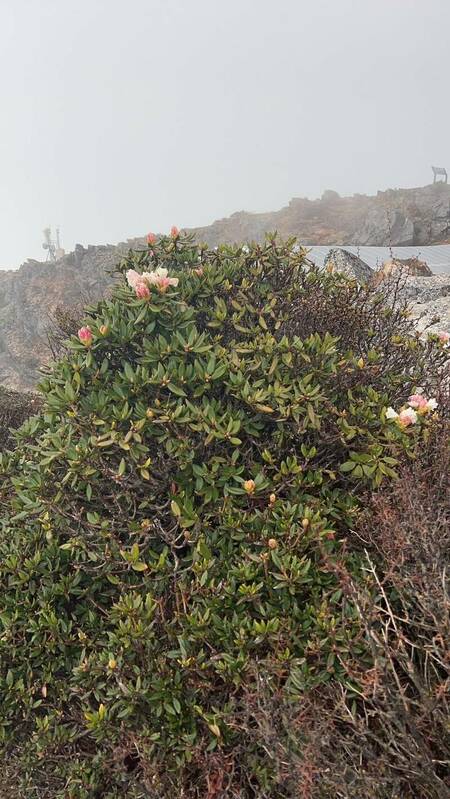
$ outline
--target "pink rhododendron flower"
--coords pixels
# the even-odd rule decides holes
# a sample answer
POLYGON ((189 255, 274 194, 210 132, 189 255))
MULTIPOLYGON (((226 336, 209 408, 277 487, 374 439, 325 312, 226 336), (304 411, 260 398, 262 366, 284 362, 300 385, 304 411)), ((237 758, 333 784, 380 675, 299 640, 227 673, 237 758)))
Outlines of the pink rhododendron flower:
POLYGON ((408 403, 412 408, 416 409, 418 413, 422 414, 437 408, 437 401, 434 397, 427 400, 426 397, 420 394, 415 394, 409 397, 408 403))
POLYGON ((202 267, 201 267, 194 268, 193 272, 199 276, 202 276, 204 272, 203 268, 202 267))
POLYGON ((147 235, 146 239, 148 244, 151 245, 155 243, 156 241, 156 236, 154 233, 150 232, 147 235))
POLYGON ((396 419, 398 418, 398 414, 392 407, 388 407, 385 415, 386 417, 386 419, 393 420, 391 419, 396 419))
POLYGON ((78 338, 85 346, 89 346, 92 342, 92 334, 91 330, 89 326, 83 326, 78 331, 78 338))
POLYGON ((179 235, 179 230, 176 226, 172 226, 170 233, 171 237, 173 238, 177 238, 179 235))
POLYGON ((145 281, 139 281, 135 287, 136 296, 140 299, 148 299, 151 295, 150 289, 145 281))
POLYGON ((426 408, 427 404, 427 399, 421 394, 414 394, 409 397, 408 402, 411 408, 418 409, 422 409, 426 408))
POLYGON ((398 416, 398 420, 399 424, 403 427, 407 427, 417 422, 417 414, 413 408, 409 408, 402 410, 398 416))
POLYGON ((439 333, 438 332, 438 336, 440 343, 444 344, 448 344, 450 341, 450 335, 447 331, 443 331, 439 333))

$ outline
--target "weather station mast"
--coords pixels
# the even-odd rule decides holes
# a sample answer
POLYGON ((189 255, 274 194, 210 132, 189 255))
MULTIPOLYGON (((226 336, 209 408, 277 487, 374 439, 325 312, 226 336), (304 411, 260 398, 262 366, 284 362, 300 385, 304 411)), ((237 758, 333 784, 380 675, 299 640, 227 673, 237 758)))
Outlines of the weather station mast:
POLYGON ((52 232, 50 227, 45 228, 43 232, 44 236, 44 241, 42 245, 43 249, 47 252, 46 262, 55 262, 61 258, 65 254, 65 250, 61 247, 60 236, 60 231, 59 226, 56 229, 56 236, 54 240, 52 237, 52 232))

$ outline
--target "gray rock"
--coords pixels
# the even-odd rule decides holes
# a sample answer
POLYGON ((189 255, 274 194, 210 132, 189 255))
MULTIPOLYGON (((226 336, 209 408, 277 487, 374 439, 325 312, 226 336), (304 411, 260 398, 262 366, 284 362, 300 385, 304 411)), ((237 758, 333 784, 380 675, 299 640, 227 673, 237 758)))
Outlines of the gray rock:
POLYGON ((418 331, 436 332, 445 331, 450 333, 450 275, 433 275, 432 277, 412 276, 407 277, 400 291, 400 299, 407 299, 412 318, 416 323, 418 331))
POLYGON ((393 246, 406 246, 414 244, 414 224, 412 220, 404 215, 401 211, 397 210, 390 211, 383 208, 377 208, 372 210, 367 215, 363 227, 355 233, 355 239, 360 245, 377 246, 383 246, 387 243, 393 246))
POLYGON ((374 273, 372 269, 360 258, 344 249, 338 248, 332 248, 329 252, 324 261, 324 268, 332 269, 355 279, 362 283, 366 282, 372 278, 374 273))
POLYGON ((447 297, 450 306, 450 275, 437 274, 430 277, 414 276, 408 276, 405 280, 405 282, 401 289, 401 295, 405 298, 419 304, 429 303, 441 297, 447 297))

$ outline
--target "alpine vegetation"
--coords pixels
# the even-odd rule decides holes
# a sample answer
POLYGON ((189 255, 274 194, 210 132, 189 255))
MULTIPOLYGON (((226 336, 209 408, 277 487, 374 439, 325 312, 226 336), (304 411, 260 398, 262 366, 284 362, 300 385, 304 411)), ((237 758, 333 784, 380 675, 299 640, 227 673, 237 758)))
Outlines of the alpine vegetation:
MULTIPOLYGON (((110 298, 87 310, 83 325, 41 383, 42 409, 17 431, 14 449, 1 454, 0 613, 0 718, 3 796, 33 799, 220 799, 297 799, 311 797, 443 797, 445 793, 445 647, 439 595, 417 612, 410 571, 398 578, 399 560, 388 562, 375 534, 386 529, 388 515, 399 505, 392 488, 400 485, 402 501, 408 501, 432 462, 448 416, 445 393, 447 342, 436 335, 421 341, 403 308, 387 306, 380 293, 341 274, 318 270, 295 244, 269 235, 263 244, 210 249, 173 228, 168 237, 148 236, 146 249, 128 252, 117 267, 123 277, 110 298), (421 464, 421 479, 407 476, 421 464)), ((397 520, 387 538, 393 545, 402 530, 405 554, 411 534, 397 520)), ((443 483, 433 478, 435 499, 429 512, 439 505, 443 483)))

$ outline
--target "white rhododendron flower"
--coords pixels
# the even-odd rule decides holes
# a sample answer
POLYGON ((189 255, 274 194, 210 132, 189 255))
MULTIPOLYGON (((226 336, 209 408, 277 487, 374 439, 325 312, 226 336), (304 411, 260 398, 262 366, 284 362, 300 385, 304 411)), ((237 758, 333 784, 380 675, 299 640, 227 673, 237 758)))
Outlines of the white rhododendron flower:
POLYGON ((131 288, 135 288, 138 283, 142 282, 142 276, 137 271, 133 269, 129 269, 126 273, 126 279, 128 284, 131 288))
POLYGON ((152 272, 148 273, 144 273, 143 275, 150 285, 154 285, 162 292, 166 291, 169 286, 178 286, 179 278, 168 277, 168 269, 161 267, 159 267, 152 272))
POLYGON ((404 408, 398 414, 393 407, 387 408, 385 416, 387 420, 394 420, 402 427, 407 427, 417 422, 418 416, 417 412, 412 407, 404 408))

